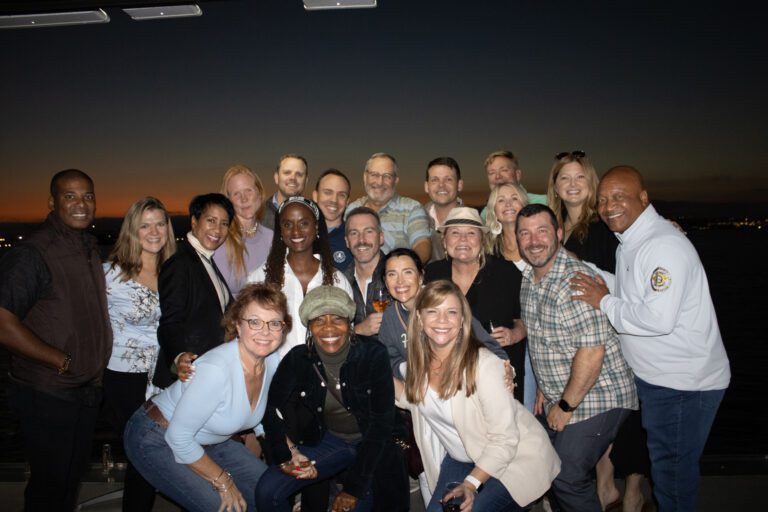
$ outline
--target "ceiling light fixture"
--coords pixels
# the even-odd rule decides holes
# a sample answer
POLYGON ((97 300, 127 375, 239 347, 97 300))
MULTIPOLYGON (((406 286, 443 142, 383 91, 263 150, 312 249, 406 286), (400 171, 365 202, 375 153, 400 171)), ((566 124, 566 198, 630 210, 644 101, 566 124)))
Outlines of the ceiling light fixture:
POLYGON ((373 8, 377 7, 377 0, 303 0, 305 10, 320 10, 341 9, 364 8, 373 8))
POLYGON ((181 5, 159 6, 131 8, 124 8, 123 11, 136 21, 173 18, 201 16, 203 12, 198 5, 191 4, 189 5, 181 5))
POLYGON ((27 14, 5 15, 0 16, 0 29, 27 28, 59 26, 85 24, 108 23, 110 19, 106 12, 102 8, 97 10, 27 14))

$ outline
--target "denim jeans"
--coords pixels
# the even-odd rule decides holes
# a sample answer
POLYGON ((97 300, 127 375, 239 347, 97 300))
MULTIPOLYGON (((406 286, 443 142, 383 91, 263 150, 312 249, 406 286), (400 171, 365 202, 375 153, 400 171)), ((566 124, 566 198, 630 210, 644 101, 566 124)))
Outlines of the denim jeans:
MULTIPOLYGON (((263 476, 256 488, 256 507, 259 512, 264 511, 277 512, 290 511, 289 497, 309 485, 322 480, 330 478, 351 466, 355 459, 357 452, 357 443, 350 443, 339 438, 326 431, 319 445, 313 446, 302 445, 299 450, 311 460, 315 460, 319 478, 311 480, 301 480, 285 474, 275 466, 271 466, 263 476)), ((372 494, 369 489, 363 499, 359 500, 353 512, 366 512, 371 510, 373 506, 372 494)))
POLYGON ((592 473, 597 462, 614 439, 621 425, 629 414, 629 409, 615 408, 575 423, 567 425, 563 431, 557 432, 549 428, 544 414, 537 417, 545 429, 561 461, 561 471, 551 485, 550 503, 554 511, 601 512, 601 507, 592 473))
MULTIPOLYGON (((491 477, 481 488, 476 495, 472 508, 473 512, 514 512, 524 510, 513 499, 507 490, 498 479, 491 477)), ((442 512, 441 498, 446 494, 445 487, 450 482, 462 482, 475 466, 475 464, 456 461, 447 454, 441 464, 439 477, 426 512, 442 512)))
POLYGON ((530 358, 530 352, 528 347, 526 344, 525 363, 524 388, 524 399, 523 403, 527 410, 533 414, 537 392, 537 383, 535 377, 535 375, 530 358))
MULTIPOLYGON (((187 510, 205 512, 218 510, 221 500, 218 492, 213 489, 210 483, 194 472, 186 465, 176 462, 172 451, 164 439, 166 431, 149 417, 143 408, 139 408, 128 422, 124 435, 124 441, 126 452, 131 462, 146 480, 156 487, 160 492, 187 510)), ((257 483, 267 467, 242 444, 231 439, 219 444, 205 446, 205 451, 218 465, 230 472, 237 488, 247 502, 249 511, 255 510, 253 492, 257 483)))
POLYGON ((636 377, 636 384, 641 404, 642 423, 647 432, 654 494, 658 504, 658 512, 695 512, 699 489, 699 461, 725 390, 699 391, 682 391, 650 384, 636 377))

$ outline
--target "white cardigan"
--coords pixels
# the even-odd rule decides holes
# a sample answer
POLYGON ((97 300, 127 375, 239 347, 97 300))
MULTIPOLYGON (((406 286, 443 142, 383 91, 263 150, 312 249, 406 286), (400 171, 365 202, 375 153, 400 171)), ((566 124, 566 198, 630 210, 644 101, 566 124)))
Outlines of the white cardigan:
MULTIPOLYGON (((501 482, 518 505, 525 506, 542 496, 548 489, 560 470, 560 461, 543 427, 525 407, 514 399, 512 394, 505 387, 505 373, 503 361, 483 347, 479 353, 475 394, 468 397, 463 389, 450 399, 454 424, 467 453, 477 466, 501 482)), ((421 452, 428 486, 433 493, 439 475, 439 468, 428 444, 424 439, 424 429, 429 428, 416 405, 407 402, 404 391, 397 401, 398 406, 411 411, 416 441, 421 452)))

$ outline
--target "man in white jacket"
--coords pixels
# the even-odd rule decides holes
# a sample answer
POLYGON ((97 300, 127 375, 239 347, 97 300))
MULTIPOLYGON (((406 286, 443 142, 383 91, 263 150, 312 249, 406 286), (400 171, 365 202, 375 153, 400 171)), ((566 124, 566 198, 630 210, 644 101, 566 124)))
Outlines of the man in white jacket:
POLYGON ((617 251, 615 275, 605 274, 607 283, 582 274, 573 280, 574 299, 584 301, 603 311, 619 334, 624 355, 635 374, 644 427, 647 431, 654 491, 660 511, 695 511, 699 482, 699 461, 717 410, 730 380, 729 364, 720 333, 704 270, 695 248, 679 229, 661 217, 650 204, 640 172, 631 167, 621 166, 610 169, 603 177, 598 188, 598 213, 620 241, 617 251))

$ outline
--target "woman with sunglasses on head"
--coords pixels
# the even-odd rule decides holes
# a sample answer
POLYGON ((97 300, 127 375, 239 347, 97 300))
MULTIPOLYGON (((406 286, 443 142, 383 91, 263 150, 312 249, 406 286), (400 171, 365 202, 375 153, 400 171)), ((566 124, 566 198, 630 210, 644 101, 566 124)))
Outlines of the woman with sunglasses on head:
MULTIPOLYGON (((290 511, 289 497, 315 482, 326 481, 335 475, 343 490, 333 499, 332 512, 369 511, 395 512, 409 510, 409 495, 402 448, 396 444, 395 436, 403 438, 394 405, 394 391, 387 353, 382 345, 368 338, 360 338, 355 335, 351 324, 356 308, 353 299, 338 287, 323 285, 308 292, 299 310, 299 317, 307 329, 306 344, 295 347, 283 357, 270 390, 264 422, 268 451, 275 463, 260 480, 256 490, 256 503, 259 511, 290 511)), ((310 504, 303 498, 301 510, 328 510, 329 495, 327 489, 310 504)))
MULTIPOLYGON (((267 282, 280 288, 287 297, 289 312, 294 316, 298 316, 299 308, 306 294, 311 290, 322 285, 336 286, 343 289, 351 298, 353 293, 350 283, 334 266, 324 219, 316 203, 301 196, 293 196, 286 199, 279 207, 275 219, 275 227, 276 233, 266 263, 250 274, 248 278, 248 282, 267 282)), ((304 343, 307 329, 302 325, 295 325, 293 330, 288 333, 284 344, 277 353, 282 357, 293 347, 304 343)))
POLYGON ((125 430, 125 446, 128 457, 147 481, 186 510, 206 512, 215 510, 233 512, 254 511, 253 490, 267 467, 246 445, 231 438, 235 434, 250 430, 261 423, 266 406, 268 391, 279 362, 276 352, 292 325, 284 294, 272 286, 261 283, 245 287, 226 313, 224 319, 226 338, 232 340, 206 352, 196 360, 195 378, 185 382, 177 381, 162 392, 146 402, 134 413, 125 430))
POLYGON ((455 497, 461 503, 461 512, 504 512, 521 510, 546 492, 559 471, 560 462, 542 426, 511 394, 500 392, 499 383, 504 377, 504 364, 481 345, 472 333, 470 306, 462 291, 451 281, 439 280, 427 284, 416 297, 408 329, 408 357, 405 384, 395 379, 397 405, 410 410, 413 416, 415 436, 422 456, 427 481, 432 491, 432 498, 426 512, 439 512, 443 503, 455 497), (446 454, 438 466, 429 444, 422 436, 427 425, 439 439, 446 454), (446 487, 449 482, 459 482, 459 486, 449 491, 446 487))
POLYGON ((555 212, 563 228, 563 246, 583 260, 591 262, 601 269, 611 272, 615 272, 615 253, 619 242, 616 237, 599 218, 596 210, 598 178, 594 167, 584 151, 576 151, 559 153, 549 175, 547 192, 548 206, 555 212))
POLYGON ((262 225, 260 221, 264 211, 264 190, 261 180, 251 169, 243 165, 234 165, 227 170, 223 176, 220 192, 228 197, 233 204, 235 215, 229 229, 229 233, 224 244, 216 250, 213 257, 232 293, 235 297, 247 281, 247 275, 265 262, 272 243, 273 230, 262 225))
MULTIPOLYGON (((135 202, 129 209, 122 224, 118 239, 104 267, 108 308, 113 334, 112 354, 103 375, 105 406, 110 414, 116 432, 121 436, 131 415, 155 390, 151 383, 158 355, 157 331, 160 315, 160 304, 158 290, 158 275, 160 266, 175 252, 176 246, 173 231, 167 211, 162 202, 154 197, 145 197, 135 202)), ((123 495, 123 510, 138 511, 150 511, 154 503, 155 491, 129 463, 126 471, 123 495)))
MULTIPOLYGON (((597 188, 599 180, 593 164, 582 150, 557 153, 549 176, 547 194, 550 208, 555 212, 563 227, 563 246, 584 261, 592 263, 602 270, 614 273, 618 240, 597 215, 597 188)), ((641 512, 644 500, 641 488, 643 475, 649 475, 650 465, 646 442, 646 435, 641 424, 640 410, 634 410, 623 423, 612 445, 601 458, 596 467, 598 494, 603 510, 611 510, 620 506, 627 512, 641 512), (626 480, 623 503, 614 480, 615 475, 626 480)))

